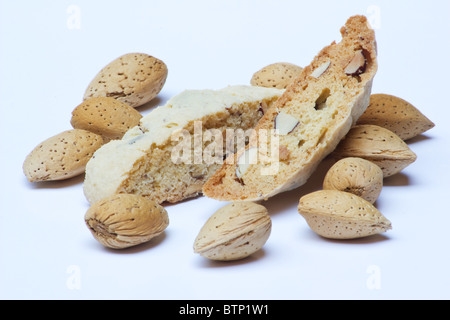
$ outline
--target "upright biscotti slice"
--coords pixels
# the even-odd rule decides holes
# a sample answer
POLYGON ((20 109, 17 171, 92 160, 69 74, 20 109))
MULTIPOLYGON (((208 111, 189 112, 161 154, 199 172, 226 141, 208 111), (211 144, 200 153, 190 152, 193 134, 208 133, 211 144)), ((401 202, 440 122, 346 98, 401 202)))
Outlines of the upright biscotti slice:
POLYGON ((368 106, 373 79, 377 70, 377 56, 375 35, 364 16, 352 16, 341 29, 342 39, 338 44, 334 42, 323 49, 286 90, 284 94, 264 116, 255 128, 256 134, 247 146, 228 159, 224 164, 203 186, 203 192, 205 196, 224 201, 259 201, 303 185, 323 159, 334 150, 338 143, 347 133, 368 106), (278 152, 278 157, 266 156, 272 149, 278 152), (273 129, 279 132, 272 138, 266 138, 273 129), (277 142, 279 148, 272 148, 277 142))
POLYGON ((170 202, 177 202, 200 194, 204 182, 221 166, 227 147, 227 129, 239 129, 246 130, 254 127, 262 116, 285 90, 247 86, 231 86, 220 90, 187 90, 172 98, 163 106, 157 108, 141 119, 140 124, 126 132, 122 139, 109 142, 99 149, 87 164, 84 185, 84 192, 89 202, 93 203, 113 194, 124 193, 137 194, 149 197, 157 203, 170 202))

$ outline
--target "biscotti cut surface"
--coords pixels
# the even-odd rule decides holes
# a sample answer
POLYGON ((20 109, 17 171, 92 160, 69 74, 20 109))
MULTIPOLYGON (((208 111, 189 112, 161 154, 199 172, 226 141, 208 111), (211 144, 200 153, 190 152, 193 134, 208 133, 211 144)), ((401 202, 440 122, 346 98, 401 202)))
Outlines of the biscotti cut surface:
POLYGON ((230 157, 224 164, 203 186, 204 195, 221 201, 259 201, 298 187, 304 184, 322 160, 333 151, 339 142, 348 132, 368 106, 373 79, 377 70, 377 56, 375 35, 364 16, 355 16, 350 18, 341 30, 342 40, 338 43, 334 42, 320 51, 309 66, 305 67, 295 81, 288 87, 283 95, 262 118, 255 128, 257 135, 249 144, 230 157), (272 150, 279 150, 278 157, 260 157, 262 153, 272 150), (264 133, 267 137, 268 132, 275 129, 279 132, 271 139, 260 139, 264 133), (271 148, 271 144, 278 142, 279 148, 271 148))
POLYGON ((187 90, 172 98, 163 106, 158 107, 141 119, 140 124, 127 132, 122 139, 109 142, 97 151, 87 165, 84 186, 84 193, 89 202, 93 203, 113 194, 124 193, 138 194, 149 197, 157 203, 181 201, 199 194, 205 181, 219 168, 223 161, 223 155, 220 160, 213 163, 204 160, 200 154, 200 162, 194 150, 204 151, 214 138, 207 139, 204 135, 207 130, 215 129, 215 133, 219 132, 222 140, 227 129, 239 129, 246 130, 254 127, 260 118, 282 94, 284 90, 246 86, 231 86, 220 90, 187 90), (190 158, 179 159, 174 157, 183 141, 188 141, 190 158), (199 149, 194 148, 194 142, 200 141, 199 149), (199 139, 195 140, 196 135, 200 135, 199 139))

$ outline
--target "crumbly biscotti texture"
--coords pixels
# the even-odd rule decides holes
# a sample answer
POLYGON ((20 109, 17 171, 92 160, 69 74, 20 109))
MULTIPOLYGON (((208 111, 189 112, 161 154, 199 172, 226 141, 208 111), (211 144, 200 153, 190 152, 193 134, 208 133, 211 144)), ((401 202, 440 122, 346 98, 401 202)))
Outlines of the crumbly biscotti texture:
POLYGON ((227 149, 226 137, 228 129, 242 129, 243 132, 254 127, 262 116, 282 94, 285 90, 238 85, 224 88, 220 90, 187 90, 172 98, 163 106, 158 107, 140 120, 140 124, 126 132, 122 139, 109 142, 100 148, 87 164, 84 185, 84 192, 87 199, 91 204, 113 194, 126 193, 147 196, 157 203, 176 202, 199 195, 204 183, 221 165, 227 149), (204 151, 210 151, 209 157, 205 156, 204 151), (218 145, 223 153, 217 152, 218 145), (224 139, 219 144, 217 139, 224 139))
POLYGON ((299 187, 305 183, 323 159, 334 150, 339 142, 348 132, 368 106, 373 79, 377 70, 377 58, 375 34, 365 16, 352 16, 341 29, 342 39, 338 44, 334 42, 320 51, 309 66, 305 67, 301 73, 269 111, 264 115, 255 128, 256 136, 246 147, 240 150, 229 159, 222 166, 203 186, 203 194, 211 198, 224 201, 258 201, 267 199, 277 194, 299 187), (254 155, 271 150, 270 139, 264 142, 260 135, 274 129, 280 130, 276 136, 279 146, 278 157, 271 162, 266 159, 262 160, 254 155), (269 174, 263 170, 273 166, 276 161, 277 170, 269 174), (248 154, 258 161, 249 162, 248 154))

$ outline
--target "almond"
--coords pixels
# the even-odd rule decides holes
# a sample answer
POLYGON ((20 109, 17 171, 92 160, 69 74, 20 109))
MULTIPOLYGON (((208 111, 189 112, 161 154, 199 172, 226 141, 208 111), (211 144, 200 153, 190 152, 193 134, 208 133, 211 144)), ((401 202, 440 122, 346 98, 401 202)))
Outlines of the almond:
POLYGON ((141 53, 128 53, 117 58, 101 69, 88 86, 84 95, 83 100, 95 97, 100 97, 104 96, 114 98, 127 104, 134 108, 142 105, 150 101, 158 95, 165 83, 168 73, 168 69, 165 63, 161 60, 147 54, 141 53))
POLYGON ((433 128, 436 125, 425 116, 415 107, 410 103, 402 99, 392 95, 384 94, 373 94, 370 98, 370 102, 368 107, 364 113, 359 119, 357 124, 369 124, 381 126, 393 132, 404 140, 408 140, 417 136, 433 128))
POLYGON ((383 184, 383 173, 380 167, 370 161, 360 158, 349 157, 340 160, 333 165, 328 171, 324 179, 323 186, 323 190, 338 190, 352 193, 360 197, 373 204, 378 198, 382 190, 383 184))
POLYGON ((289 160, 290 156, 290 151, 286 146, 282 145, 279 148, 279 160, 281 161, 285 161, 289 160))
POLYGON ((87 130, 103 136, 105 140, 121 139, 126 132, 131 128, 137 126, 142 116, 137 110, 122 102, 110 97, 99 97, 95 98, 91 98, 86 100, 75 108, 72 113, 71 123, 74 128, 87 130))
POLYGON ((267 210, 264 206, 251 202, 233 202, 223 207, 216 212, 209 218, 201 229, 194 243, 194 252, 212 260, 227 261, 242 259, 247 257, 260 250, 264 245, 270 236, 272 224, 271 219, 267 210))
POLYGON ((361 74, 364 73, 366 66, 367 62, 362 50, 357 50, 359 51, 356 51, 354 56, 350 62, 347 66, 344 71, 347 75, 356 76, 361 74))
POLYGON ((33 149, 31 153, 26 158, 23 164, 23 170, 25 175, 30 182, 47 181, 61 180, 70 178, 78 175, 84 172, 87 163, 97 149, 103 145, 103 139, 100 135, 81 129, 74 129, 65 131, 46 140, 33 149))
POLYGON ((283 62, 279 62, 281 63, 276 63, 266 66, 255 73, 253 75, 250 82, 252 86, 256 86, 267 87, 272 88, 285 89, 296 79, 303 69, 295 64, 283 62))
POLYGON ((103 199, 93 204, 88 210, 85 215, 85 222, 95 239, 105 246, 114 249, 123 249, 147 242, 159 235, 167 228, 169 221, 167 211, 160 205, 146 197, 132 194, 117 194, 103 199))
POLYGON ((414 162, 417 158, 416 154, 410 149, 408 145, 393 132, 380 126, 372 125, 357 125, 351 129, 344 139, 339 144, 333 153, 333 156, 338 159, 350 157, 356 157, 368 160, 376 164, 382 169, 384 178, 394 175, 398 173, 414 162))
POLYGON ((280 135, 286 135, 290 133, 296 128, 299 123, 297 119, 287 113, 281 112, 275 117, 274 124, 274 128, 278 131, 280 135))
POLYGON ((305 195, 299 200, 298 211, 305 219, 310 228, 320 236, 331 239, 356 239, 386 232, 392 228, 391 222, 382 215, 377 208, 367 201, 351 193, 335 190, 321 190, 305 195))

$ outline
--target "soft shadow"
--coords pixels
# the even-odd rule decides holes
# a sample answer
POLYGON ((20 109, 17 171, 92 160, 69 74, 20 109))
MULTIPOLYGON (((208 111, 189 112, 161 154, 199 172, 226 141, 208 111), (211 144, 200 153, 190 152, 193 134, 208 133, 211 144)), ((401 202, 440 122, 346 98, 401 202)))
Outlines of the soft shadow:
POLYGON ((327 158, 322 161, 314 172, 305 184, 293 190, 289 191, 276 195, 265 201, 259 202, 266 207, 271 215, 277 214, 285 211, 293 207, 297 208, 300 198, 307 194, 317 191, 322 189, 325 176, 330 168, 335 162, 335 160, 331 158, 327 158))
POLYGON ((266 255, 264 248, 263 248, 247 257, 239 260, 231 261, 219 261, 211 260, 207 258, 203 257, 200 256, 201 260, 200 263, 200 267, 207 268, 223 268, 237 266, 256 262, 264 258, 266 255))
POLYGON ((163 104, 163 100, 164 101, 167 99, 160 97, 162 96, 157 96, 147 103, 137 107, 135 109, 141 113, 145 113, 150 111, 152 109, 163 104))
POLYGON ((81 184, 84 182, 85 174, 83 173, 79 175, 68 179, 56 181, 43 181, 30 183, 30 182, 26 180, 26 184, 33 189, 54 189, 65 188, 76 185, 81 184))
POLYGON ((417 136, 412 138, 405 141, 408 145, 411 144, 418 143, 424 141, 431 140, 432 138, 426 135, 422 134, 421 134, 417 136))
POLYGON ((163 233, 154 238, 147 242, 131 247, 123 249, 114 249, 103 246, 100 242, 95 243, 99 249, 99 250, 103 250, 103 251, 115 254, 133 254, 141 252, 152 249, 154 247, 158 246, 166 237, 166 232, 163 232, 163 233))
POLYGON ((410 181, 409 177, 405 174, 400 172, 392 176, 388 177, 384 179, 383 184, 385 186, 406 186, 410 185, 410 181))
POLYGON ((196 200, 197 199, 203 197, 203 194, 201 193, 196 196, 187 198, 176 202, 168 202, 166 201, 160 204, 164 207, 168 207, 180 205, 184 203, 185 203, 196 200))

